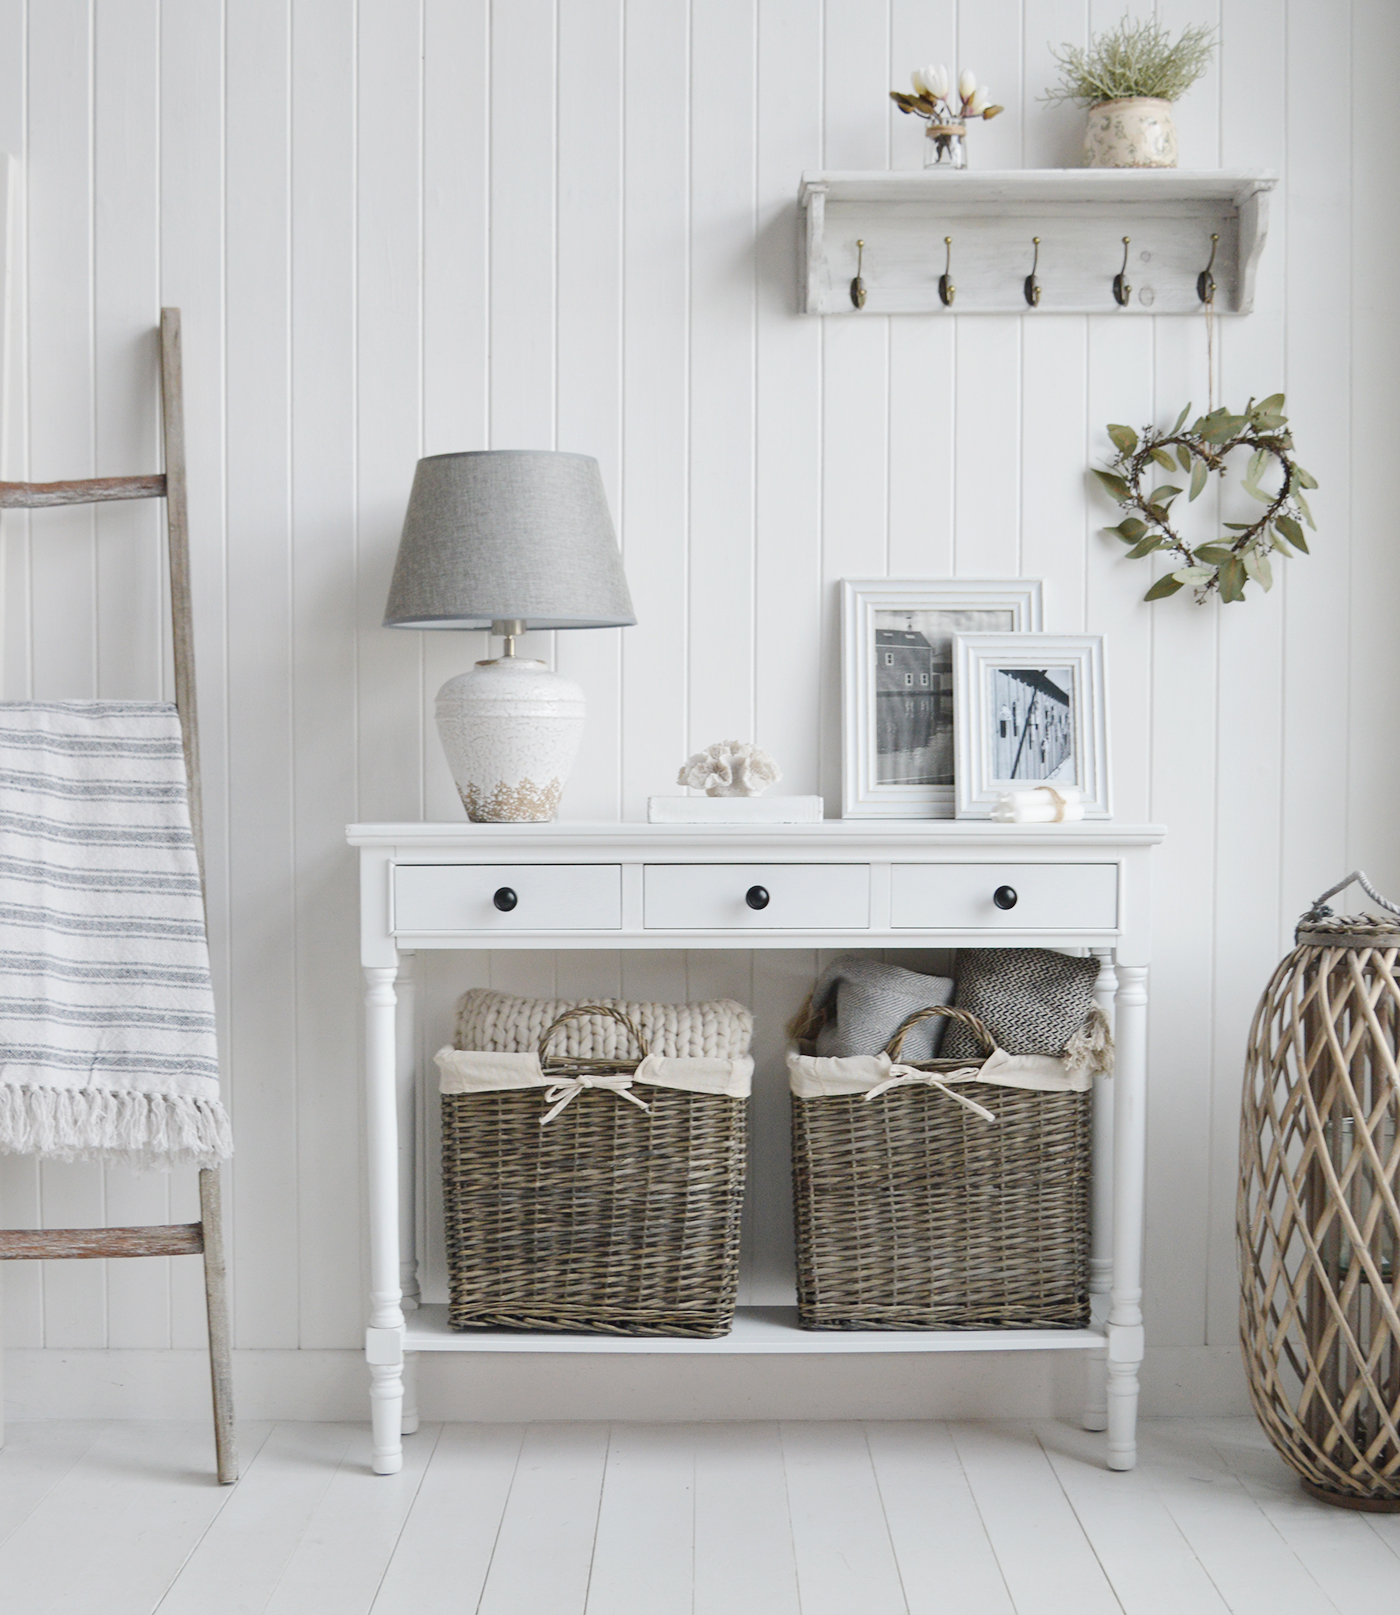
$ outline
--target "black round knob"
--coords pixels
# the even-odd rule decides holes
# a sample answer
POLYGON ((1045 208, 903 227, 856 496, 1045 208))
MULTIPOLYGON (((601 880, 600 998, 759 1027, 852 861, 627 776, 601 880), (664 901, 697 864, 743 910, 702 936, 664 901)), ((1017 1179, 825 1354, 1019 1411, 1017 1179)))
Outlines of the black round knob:
POLYGON ((748 906, 754 910, 763 910, 770 904, 770 895, 767 889, 760 885, 753 885, 746 891, 745 900, 748 906))
POLYGON ((494 907, 503 912, 510 912, 516 908, 519 900, 516 892, 508 886, 503 886, 494 893, 493 899, 494 907))
POLYGON ((1000 910, 1010 910, 1016 906, 1018 899, 1018 895, 1015 889, 1008 885, 1002 885, 996 889, 993 895, 993 902, 1000 910))

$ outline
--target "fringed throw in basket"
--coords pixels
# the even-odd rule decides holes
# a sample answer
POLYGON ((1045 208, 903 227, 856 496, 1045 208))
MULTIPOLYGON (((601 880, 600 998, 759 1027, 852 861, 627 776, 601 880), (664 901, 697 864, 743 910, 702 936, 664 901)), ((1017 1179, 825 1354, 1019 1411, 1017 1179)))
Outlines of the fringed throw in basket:
POLYGON ((564 1012, 544 1030, 536 1053, 444 1049, 437 1054, 442 1098, 444 1207, 450 1284, 449 1321, 454 1328, 506 1327, 539 1330, 715 1337, 730 1331, 737 1297, 740 1229, 746 1154, 746 1111, 754 1062, 743 1057, 670 1057, 649 1053, 635 1024, 617 1008, 591 1004, 564 1012), (572 1022, 599 1015, 620 1022, 638 1051, 626 1058, 549 1055, 552 1037, 572 1022))
POLYGON ((1241 1338, 1253 1406, 1269 1438, 1312 1495, 1350 1507, 1400 1511, 1400 1140, 1400 968, 1400 909, 1384 900, 1358 872, 1324 895, 1298 924, 1295 949, 1279 965, 1253 1018, 1244 1085, 1237 1229, 1242 1281, 1241 1338), (1392 918, 1336 917, 1324 904, 1355 879, 1392 918))
MULTIPOLYGON (((881 1055, 832 1059, 790 1054, 799 1320, 809 1330, 1073 1328, 1087 1325, 1091 1131, 1090 1061, 1075 1069, 1060 1057, 1005 1054, 971 1012, 941 1005, 909 1016, 881 1055), (932 1015, 945 1018, 971 1032, 984 1051, 980 1059, 900 1062, 901 1041, 912 1028, 932 1015)), ((1112 1048, 1105 1031, 1094 1059, 1106 1066, 1112 1048)))

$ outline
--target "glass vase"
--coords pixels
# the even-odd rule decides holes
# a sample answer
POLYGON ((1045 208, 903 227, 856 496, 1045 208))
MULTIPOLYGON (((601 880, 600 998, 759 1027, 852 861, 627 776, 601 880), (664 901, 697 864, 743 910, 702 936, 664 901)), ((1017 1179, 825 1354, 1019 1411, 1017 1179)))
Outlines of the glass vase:
POLYGON ((956 170, 966 169, 967 163, 966 126, 962 123, 943 123, 927 122, 926 127, 926 142, 924 152, 924 168, 941 167, 956 170))

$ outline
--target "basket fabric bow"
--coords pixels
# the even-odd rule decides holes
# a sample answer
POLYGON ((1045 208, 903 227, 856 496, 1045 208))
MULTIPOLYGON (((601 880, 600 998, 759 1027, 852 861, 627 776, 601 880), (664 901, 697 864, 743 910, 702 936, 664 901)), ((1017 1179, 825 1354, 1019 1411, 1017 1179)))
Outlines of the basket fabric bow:
POLYGON ((947 1085, 951 1081, 980 1080, 980 1067, 970 1067, 939 1074, 903 1064, 891 1064, 888 1077, 863 1095, 864 1101, 868 1102, 893 1089, 914 1084, 927 1085, 988 1122, 996 1122, 996 1116, 980 1104, 947 1085))
POLYGON ((585 1089, 600 1089, 612 1092, 648 1114, 651 1107, 630 1091, 632 1078, 626 1075, 600 1075, 578 1076, 560 1079, 549 1086, 544 1095, 545 1103, 553 1107, 541 1118, 540 1125, 545 1126, 563 1112, 572 1101, 585 1089))

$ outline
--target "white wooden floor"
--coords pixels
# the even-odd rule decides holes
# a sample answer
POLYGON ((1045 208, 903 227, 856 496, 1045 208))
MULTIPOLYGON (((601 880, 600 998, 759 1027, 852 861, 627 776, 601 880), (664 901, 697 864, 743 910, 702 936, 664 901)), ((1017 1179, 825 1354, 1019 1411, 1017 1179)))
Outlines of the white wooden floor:
POLYGON ((12 1424, 0 1460, 0 1610, 17 1615, 359 1615, 625 1615, 887 1615, 1053 1615, 1148 1615, 1293 1615, 1400 1608, 1400 1517, 1358 1515, 1305 1499, 1250 1420, 1148 1423, 1140 1470, 1116 1476, 1099 1467, 1100 1440, 1060 1424, 430 1425, 409 1441, 405 1472, 381 1479, 367 1473, 368 1432, 354 1425, 285 1423, 242 1428, 244 1478, 232 1489, 213 1483, 207 1430, 174 1423, 12 1424))

